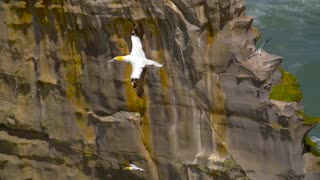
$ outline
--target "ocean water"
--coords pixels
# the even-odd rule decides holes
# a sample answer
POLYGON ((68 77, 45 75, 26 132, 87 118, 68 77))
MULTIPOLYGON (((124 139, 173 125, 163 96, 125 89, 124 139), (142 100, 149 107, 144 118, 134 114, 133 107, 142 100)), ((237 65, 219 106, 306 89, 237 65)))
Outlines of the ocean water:
MULTIPOLYGON (((254 24, 262 34, 262 40, 271 37, 271 41, 266 45, 264 49, 271 53, 285 57, 282 66, 283 68, 292 73, 297 77, 300 85, 300 89, 303 93, 302 105, 303 104, 305 113, 312 116, 320 116, 320 0, 246 0, 247 15, 256 17, 255 18, 254 24)), ((309 134, 314 141, 317 141, 318 145, 320 145, 320 124, 309 133, 309 134)))

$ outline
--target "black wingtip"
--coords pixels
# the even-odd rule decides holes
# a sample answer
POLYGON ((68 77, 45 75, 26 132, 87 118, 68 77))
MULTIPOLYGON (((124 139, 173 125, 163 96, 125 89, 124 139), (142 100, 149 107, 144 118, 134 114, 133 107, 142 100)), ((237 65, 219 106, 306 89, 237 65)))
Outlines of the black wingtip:
POLYGON ((132 31, 131 35, 137 36, 141 39, 142 39, 144 32, 143 25, 140 23, 136 25, 132 31))
POLYGON ((139 85, 139 79, 133 78, 131 79, 132 85, 132 86, 134 89, 138 97, 142 98, 144 92, 143 85, 141 85, 143 86, 139 85))
POLYGON ((271 37, 270 37, 264 42, 268 43, 271 39, 271 37))
POLYGON ((138 97, 142 98, 143 94, 143 89, 135 88, 136 93, 138 97))

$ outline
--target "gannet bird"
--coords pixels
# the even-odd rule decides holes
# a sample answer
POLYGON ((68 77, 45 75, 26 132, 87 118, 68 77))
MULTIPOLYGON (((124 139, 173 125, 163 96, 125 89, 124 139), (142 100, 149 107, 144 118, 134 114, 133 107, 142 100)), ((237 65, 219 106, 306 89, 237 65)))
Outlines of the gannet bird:
POLYGON ((144 82, 144 78, 146 71, 146 67, 149 66, 163 67, 163 65, 159 63, 149 59, 147 59, 143 50, 142 45, 140 38, 141 36, 142 38, 141 30, 142 26, 136 26, 133 30, 131 35, 132 47, 131 53, 129 55, 121 56, 117 56, 107 62, 122 61, 131 63, 132 68, 131 79, 132 85, 135 91, 140 98, 142 97, 144 91, 143 86, 144 82))
POLYGON ((127 166, 123 169, 129 170, 136 171, 145 171, 145 170, 133 164, 132 161, 129 161, 129 166, 127 166))
POLYGON ((263 47, 269 42, 271 38, 270 38, 264 42, 261 46, 261 47, 248 57, 248 59, 249 59, 258 54, 260 55, 258 56, 261 56, 262 50, 263 47))

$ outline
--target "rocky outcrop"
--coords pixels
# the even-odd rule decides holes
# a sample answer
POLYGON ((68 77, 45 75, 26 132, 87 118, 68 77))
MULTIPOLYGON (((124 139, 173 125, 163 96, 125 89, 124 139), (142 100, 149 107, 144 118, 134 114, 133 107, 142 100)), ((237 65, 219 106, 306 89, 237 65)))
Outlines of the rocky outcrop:
POLYGON ((194 0, 190 1, 176 0, 134 0, 96 0, 68 1, 56 0, 40 1, 39 0, 0 1, 0 37, 0 179, 131 179, 210 179, 214 178, 229 179, 300 179, 304 178, 302 153, 304 136, 312 126, 304 124, 303 118, 298 113, 301 109, 299 103, 269 100, 272 87, 281 82, 281 74, 278 68, 282 60, 281 57, 264 52, 259 56, 247 57, 254 52, 259 33, 252 25, 253 18, 245 16, 245 0, 194 0), (131 46, 130 32, 136 23, 142 24, 145 30, 143 44, 148 58, 166 64, 165 68, 160 70, 155 68, 148 69, 143 100, 138 98, 131 86, 129 76, 131 69, 129 65, 124 63, 110 65, 105 62, 118 54, 127 54, 131 46), (145 172, 128 171, 123 168, 130 159, 137 165, 144 168, 145 172))

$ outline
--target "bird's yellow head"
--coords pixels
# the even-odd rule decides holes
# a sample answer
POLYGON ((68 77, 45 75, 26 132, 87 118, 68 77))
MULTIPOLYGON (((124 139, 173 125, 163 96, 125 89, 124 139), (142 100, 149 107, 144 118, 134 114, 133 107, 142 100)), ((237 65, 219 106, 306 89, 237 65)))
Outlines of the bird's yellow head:
POLYGON ((123 56, 116 56, 114 59, 117 61, 122 61, 123 60, 123 56))
POLYGON ((112 59, 107 62, 110 63, 117 61, 121 61, 125 58, 122 56, 117 56, 112 59))

